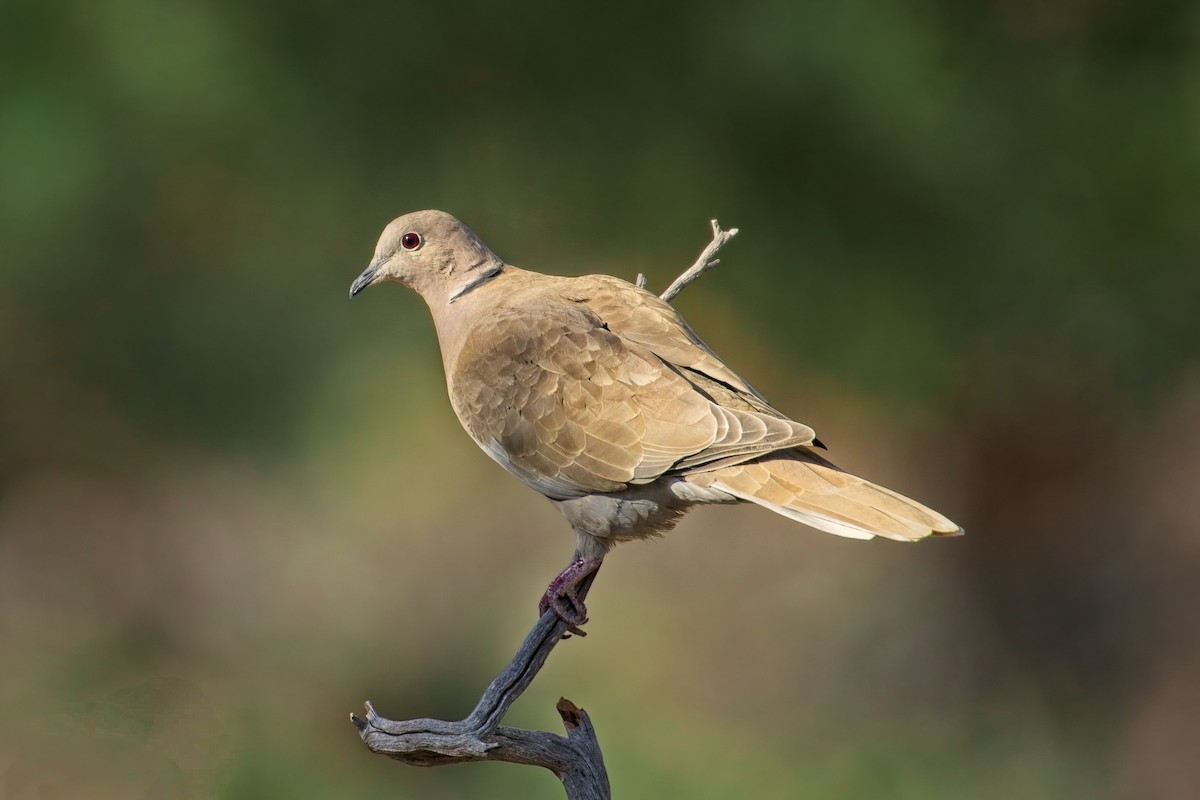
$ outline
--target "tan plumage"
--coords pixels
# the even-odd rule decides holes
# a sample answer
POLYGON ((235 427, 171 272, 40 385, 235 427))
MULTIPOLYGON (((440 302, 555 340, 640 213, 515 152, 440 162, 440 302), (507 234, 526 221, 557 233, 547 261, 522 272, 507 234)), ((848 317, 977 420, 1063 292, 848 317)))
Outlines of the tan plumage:
POLYGON ((825 531, 855 538, 879 536, 907 541, 962 532, 952 521, 914 501, 840 470, 813 451, 815 431, 782 415, 715 355, 668 302, 611 276, 557 277, 522 270, 504 263, 460 222, 444 212, 424 211, 400 217, 384 230, 371 265, 353 285, 352 295, 376 281, 398 281, 418 291, 429 305, 438 332, 451 402, 462 424, 478 445, 519 479, 557 503, 577 533, 577 557, 595 565, 615 542, 665 531, 693 504, 751 502, 825 531))
MULTIPOLYGON (((466 429, 485 450, 501 450, 505 464, 527 483, 554 499, 617 491, 721 459, 747 457, 782 448, 813 443, 813 430, 772 412, 756 410, 745 387, 746 400, 723 406, 697 388, 703 372, 688 380, 689 371, 661 354, 673 347, 681 354, 739 382, 715 357, 692 342, 664 340, 664 346, 654 349, 625 336, 618 313, 606 323, 621 295, 607 291, 616 279, 600 276, 553 278, 510 268, 494 280, 493 291, 503 294, 503 304, 490 312, 486 326, 476 326, 466 338, 450 375, 451 400, 466 429)), ((630 286, 629 296, 649 309, 661 300, 630 286)))

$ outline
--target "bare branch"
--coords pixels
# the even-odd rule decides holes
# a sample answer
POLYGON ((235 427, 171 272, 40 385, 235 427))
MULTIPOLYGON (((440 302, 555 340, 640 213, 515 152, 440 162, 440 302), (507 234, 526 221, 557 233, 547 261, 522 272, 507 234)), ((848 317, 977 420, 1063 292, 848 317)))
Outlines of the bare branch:
MULTIPOLYGON (((562 780, 569 800, 607 800, 611 797, 607 776, 595 731, 586 712, 563 698, 556 706, 567 733, 566 737, 543 731, 531 731, 498 725, 511 705, 526 690, 553 650, 571 627, 551 610, 540 616, 507 668, 489 684, 471 715, 458 722, 429 719, 391 720, 379 715, 368 701, 365 718, 351 714, 351 719, 370 750, 414 766, 436 766, 473 761, 500 761, 541 766, 552 771, 562 780)), ((594 574, 580 587, 580 600, 587 596, 594 574)))
POLYGON ((717 220, 713 219, 711 223, 714 238, 702 252, 693 265, 677 278, 660 296, 662 300, 669 302, 684 288, 697 279, 702 274, 720 263, 719 259, 714 258, 719 249, 738 233, 738 228, 732 228, 727 231, 722 231, 717 220))

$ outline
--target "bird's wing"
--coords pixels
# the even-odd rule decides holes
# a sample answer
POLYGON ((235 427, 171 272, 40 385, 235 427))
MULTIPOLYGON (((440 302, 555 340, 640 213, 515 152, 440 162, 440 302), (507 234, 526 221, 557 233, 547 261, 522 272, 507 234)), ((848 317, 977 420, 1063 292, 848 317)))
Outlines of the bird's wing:
POLYGON ((785 416, 773 408, 761 394, 725 364, 700 338, 674 307, 657 296, 612 276, 592 275, 572 281, 571 291, 587 298, 586 302, 616 333, 627 340, 644 346, 665 362, 675 366, 702 391, 717 389, 721 403, 781 417, 785 416), (713 387, 714 382, 724 388, 713 387))
POLYGON ((685 377, 685 370, 634 339, 620 334, 584 300, 556 289, 491 311, 472 326, 451 373, 451 397, 458 416, 472 437, 495 459, 529 485, 556 499, 623 490, 629 485, 650 482, 668 472, 718 460, 727 461, 812 442, 813 430, 799 423, 751 408, 725 406, 685 377))

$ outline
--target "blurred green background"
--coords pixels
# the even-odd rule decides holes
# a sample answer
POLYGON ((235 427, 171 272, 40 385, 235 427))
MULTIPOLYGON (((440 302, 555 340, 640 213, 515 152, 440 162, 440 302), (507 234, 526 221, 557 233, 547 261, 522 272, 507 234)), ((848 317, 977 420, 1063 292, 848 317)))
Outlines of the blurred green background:
POLYGON ((532 623, 537 595, 570 554, 573 539, 559 514, 475 449, 447 405, 434 333, 421 300, 393 285, 346 300, 385 223, 402 212, 434 206, 456 213, 509 262, 553 273, 646 274, 660 291, 707 243, 709 218, 742 229, 715 270, 676 301, 702 335, 783 410, 815 426, 841 465, 925 500, 967 527, 968 537, 913 546, 837 540, 752 508, 698 510, 664 541, 619 547, 592 591, 590 637, 565 643, 507 721, 557 731, 553 702, 563 694, 591 711, 619 798, 1192 798, 1200 724, 1200 539, 1194 506, 1200 469, 1200 8, 1195 3, 1064 0, 700 4, 204 2, 6 0, 0 17, 0 798, 559 798, 561 789, 549 772, 491 764, 418 771, 366 753, 346 716, 368 697, 391 717, 463 716, 532 623))

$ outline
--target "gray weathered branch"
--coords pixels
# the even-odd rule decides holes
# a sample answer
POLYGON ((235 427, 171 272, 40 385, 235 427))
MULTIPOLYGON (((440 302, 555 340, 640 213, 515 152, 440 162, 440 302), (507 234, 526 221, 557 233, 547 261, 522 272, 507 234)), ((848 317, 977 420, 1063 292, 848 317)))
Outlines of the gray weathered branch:
MULTIPOLYGON (((719 264, 720 260, 715 257, 720 248, 738 233, 738 228, 733 228, 724 232, 720 227, 717 220, 713 218, 710 222, 713 232, 713 239, 705 248, 692 266, 679 276, 660 296, 662 300, 669 302, 681 291, 705 272, 719 264)), ((646 279, 644 275, 638 274, 636 284, 639 288, 644 288, 646 284, 646 279)))
MULTIPOLYGON (((541 766, 556 774, 563 783, 569 800, 607 800, 611 798, 607 775, 594 728, 587 713, 564 698, 556 706, 568 735, 499 726, 507 710, 531 683, 553 649, 571 627, 551 610, 544 613, 533 627, 508 667, 493 680, 470 715, 458 722, 429 719, 397 721, 381 717, 368 701, 365 718, 351 714, 351 719, 370 750, 415 766, 435 766, 473 761, 503 761, 541 766)), ((584 599, 592 581, 590 577, 581 588, 580 599, 584 599)))

